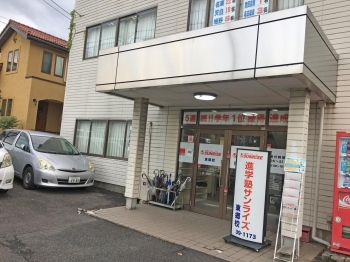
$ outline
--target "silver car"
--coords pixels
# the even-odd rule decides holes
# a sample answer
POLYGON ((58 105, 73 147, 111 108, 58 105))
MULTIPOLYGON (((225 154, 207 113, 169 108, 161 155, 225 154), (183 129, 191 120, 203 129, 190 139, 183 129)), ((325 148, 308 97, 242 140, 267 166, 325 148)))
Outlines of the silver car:
POLYGON ((43 132, 32 131, 11 129, 1 133, 0 138, 3 142, 12 159, 15 175, 22 179, 24 189, 32 189, 36 186, 57 187, 86 187, 94 185, 95 173, 93 165, 85 159, 83 155, 78 152, 74 146, 65 139, 59 136, 43 132))

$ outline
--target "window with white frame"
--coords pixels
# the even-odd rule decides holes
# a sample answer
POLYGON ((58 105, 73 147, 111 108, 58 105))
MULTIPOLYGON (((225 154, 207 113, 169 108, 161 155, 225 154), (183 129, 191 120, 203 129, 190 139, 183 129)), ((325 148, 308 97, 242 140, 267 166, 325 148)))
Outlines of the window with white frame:
POLYGON ((10 51, 8 54, 7 62, 6 67, 6 72, 15 71, 17 70, 18 62, 18 60, 19 50, 17 49, 18 50, 10 51))
POLYGON ((296 7, 303 5, 303 0, 277 0, 277 11, 282 10, 288 9, 296 7))
POLYGON ((56 59, 55 66, 54 75, 56 76, 63 77, 64 63, 65 60, 64 57, 63 57, 56 55, 56 59))
POLYGON ((81 153, 109 158, 127 159, 129 154, 129 148, 131 128, 131 121, 119 120, 78 120, 76 124, 75 138, 74 143, 76 147, 81 153))

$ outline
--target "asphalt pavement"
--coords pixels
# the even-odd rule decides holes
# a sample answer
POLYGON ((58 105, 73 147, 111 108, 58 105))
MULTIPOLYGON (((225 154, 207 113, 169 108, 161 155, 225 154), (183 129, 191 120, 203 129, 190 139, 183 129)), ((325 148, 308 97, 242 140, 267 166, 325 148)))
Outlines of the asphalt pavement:
POLYGON ((15 179, 14 188, 5 194, 0 194, 0 262, 45 261, 99 261, 195 261, 201 262, 221 260, 179 245, 172 244, 114 224, 92 217, 77 209, 94 210, 125 205, 124 195, 92 187, 85 190, 77 189, 40 188, 30 191, 22 188, 20 180, 15 179))

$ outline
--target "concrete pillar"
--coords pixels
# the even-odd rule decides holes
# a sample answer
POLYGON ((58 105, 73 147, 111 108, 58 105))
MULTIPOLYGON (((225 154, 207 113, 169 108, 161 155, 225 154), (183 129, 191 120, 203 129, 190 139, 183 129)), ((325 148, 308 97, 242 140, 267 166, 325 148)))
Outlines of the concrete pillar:
MULTIPOLYGON (((287 158, 307 158, 308 129, 309 123, 310 97, 309 91, 302 89, 291 89, 290 94, 289 112, 288 125, 287 144, 286 155, 287 158)), ((282 233, 287 237, 284 237, 284 246, 293 246, 293 242, 294 234, 287 229, 289 225, 284 225, 282 222, 282 233)), ((304 191, 303 189, 301 194, 299 216, 300 225, 298 232, 301 237, 303 217, 304 191)), ((304 178, 303 188, 305 184, 305 173, 304 178)))
POLYGON ((139 197, 139 187, 142 168, 143 157, 146 134, 146 130, 148 109, 148 99, 143 98, 139 98, 134 100, 134 107, 132 123, 132 128, 130 140, 130 148, 128 160, 128 164, 125 190, 126 204, 126 209, 136 209, 137 198, 139 197))

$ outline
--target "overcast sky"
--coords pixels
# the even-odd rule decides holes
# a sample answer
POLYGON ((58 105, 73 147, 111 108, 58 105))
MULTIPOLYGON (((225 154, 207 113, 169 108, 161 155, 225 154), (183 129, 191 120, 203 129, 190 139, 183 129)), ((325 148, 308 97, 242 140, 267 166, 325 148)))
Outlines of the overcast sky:
POLYGON ((69 18, 71 17, 55 4, 56 3, 69 13, 74 9, 75 0, 0 0, 0 32, 4 29, 9 19, 11 19, 32 27, 61 38, 67 40, 69 31, 68 29, 70 20, 65 17, 54 9, 55 8, 62 13, 69 18), (54 8, 50 7, 48 4, 54 7, 54 8))

